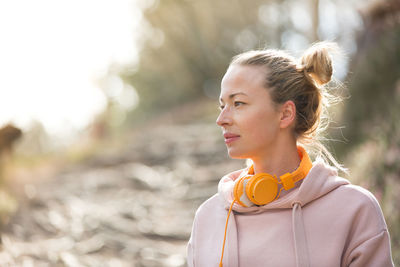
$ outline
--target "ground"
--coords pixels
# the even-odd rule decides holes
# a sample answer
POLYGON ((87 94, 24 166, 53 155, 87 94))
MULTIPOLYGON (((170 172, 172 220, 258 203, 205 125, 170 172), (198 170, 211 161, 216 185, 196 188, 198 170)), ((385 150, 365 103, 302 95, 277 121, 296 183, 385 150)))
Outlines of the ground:
POLYGON ((34 179, 20 184, 19 208, 1 234, 2 250, 0 254, 0 266, 161 266, 186 266, 186 244, 189 238, 195 211, 204 200, 216 193, 218 181, 223 174, 242 167, 244 161, 232 160, 227 155, 220 129, 213 123, 204 123, 186 124, 166 124, 150 127, 138 134, 132 134, 125 142, 123 148, 107 153, 97 154, 84 161, 58 169, 45 179, 34 179))

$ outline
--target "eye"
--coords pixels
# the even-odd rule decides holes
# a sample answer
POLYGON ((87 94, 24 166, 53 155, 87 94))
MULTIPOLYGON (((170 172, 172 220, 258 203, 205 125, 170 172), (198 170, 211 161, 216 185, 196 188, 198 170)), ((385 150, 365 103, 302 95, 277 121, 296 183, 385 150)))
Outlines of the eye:
POLYGON ((225 106, 224 105, 220 105, 219 108, 221 110, 223 110, 225 106))
POLYGON ((235 101, 234 104, 235 107, 245 104, 244 102, 239 101, 235 101))

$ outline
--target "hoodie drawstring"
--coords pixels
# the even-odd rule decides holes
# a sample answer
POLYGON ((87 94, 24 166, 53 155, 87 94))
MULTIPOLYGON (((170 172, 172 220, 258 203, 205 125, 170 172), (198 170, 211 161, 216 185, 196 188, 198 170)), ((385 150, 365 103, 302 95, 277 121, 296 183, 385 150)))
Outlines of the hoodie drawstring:
POLYGON ((310 265, 309 260, 308 249, 304 227, 304 224, 302 216, 302 211, 300 203, 296 202, 292 206, 292 222, 294 241, 295 251, 296 263, 296 267, 309 267, 310 265))

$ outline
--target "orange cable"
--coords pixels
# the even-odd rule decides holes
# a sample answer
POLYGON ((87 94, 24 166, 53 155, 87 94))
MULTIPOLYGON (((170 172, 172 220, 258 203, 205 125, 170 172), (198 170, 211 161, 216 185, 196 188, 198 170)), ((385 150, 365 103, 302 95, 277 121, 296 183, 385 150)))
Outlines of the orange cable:
POLYGON ((223 261, 224 250, 226 238, 227 229, 229 217, 233 207, 233 205, 236 201, 236 199, 234 199, 231 204, 229 209, 226 221, 225 229, 224 238, 222 249, 221 258, 219 265, 219 267, 223 267, 222 261, 223 261))

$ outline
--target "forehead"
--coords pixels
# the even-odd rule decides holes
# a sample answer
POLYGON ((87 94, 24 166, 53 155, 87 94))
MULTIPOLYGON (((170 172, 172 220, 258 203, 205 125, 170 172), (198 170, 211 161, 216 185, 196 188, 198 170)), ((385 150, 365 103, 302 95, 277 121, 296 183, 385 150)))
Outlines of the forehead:
POLYGON ((221 82, 221 93, 220 98, 224 99, 230 95, 239 92, 245 93, 250 96, 257 94, 261 90, 265 91, 264 84, 266 76, 266 72, 263 68, 254 66, 248 66, 234 65, 229 67, 221 82))

